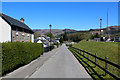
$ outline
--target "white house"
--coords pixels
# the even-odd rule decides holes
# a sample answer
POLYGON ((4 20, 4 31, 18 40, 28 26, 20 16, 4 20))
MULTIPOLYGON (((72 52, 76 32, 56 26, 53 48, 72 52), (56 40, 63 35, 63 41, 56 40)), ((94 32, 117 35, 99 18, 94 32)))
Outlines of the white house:
POLYGON ((39 43, 43 43, 44 45, 44 47, 48 47, 50 43, 49 42, 45 37, 46 36, 42 37, 38 37, 38 38, 34 40, 34 42, 39 43))
POLYGON ((40 43, 44 43, 39 39, 35 42, 40 43))
POLYGON ((0 40, 1 44, 3 42, 34 42, 34 32, 24 23, 24 19, 22 18, 21 17, 20 21, 13 18, 4 14, 0 13, 0 40))

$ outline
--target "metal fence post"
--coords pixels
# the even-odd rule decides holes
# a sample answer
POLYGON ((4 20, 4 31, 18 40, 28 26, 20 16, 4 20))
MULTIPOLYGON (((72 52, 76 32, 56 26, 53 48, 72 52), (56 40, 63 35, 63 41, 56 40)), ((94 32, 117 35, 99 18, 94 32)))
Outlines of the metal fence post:
MULTIPOLYGON (((108 65, 106 61, 105 64, 105 69, 108 70, 108 65)), ((105 60, 108 60, 108 57, 105 57, 105 60)), ((106 71, 105 73, 105 77, 107 75, 106 71)))
POLYGON ((95 64, 96 62, 95 66, 95 68, 97 63, 97 59, 96 56, 97 58, 97 53, 95 53, 95 64))

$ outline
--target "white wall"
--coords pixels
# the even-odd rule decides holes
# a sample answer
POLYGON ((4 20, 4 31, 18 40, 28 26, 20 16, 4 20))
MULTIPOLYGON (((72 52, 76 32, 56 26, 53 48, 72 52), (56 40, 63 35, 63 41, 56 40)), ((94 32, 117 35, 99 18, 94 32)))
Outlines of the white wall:
POLYGON ((5 21, 0 17, 0 42, 3 43, 1 42, 6 42, 10 41, 11 43, 11 26, 5 21))
POLYGON ((40 40, 38 40, 37 43, 42 43, 42 41, 40 40))
POLYGON ((33 44, 34 42, 34 35, 33 33, 31 39, 33 40, 31 40, 33 44))

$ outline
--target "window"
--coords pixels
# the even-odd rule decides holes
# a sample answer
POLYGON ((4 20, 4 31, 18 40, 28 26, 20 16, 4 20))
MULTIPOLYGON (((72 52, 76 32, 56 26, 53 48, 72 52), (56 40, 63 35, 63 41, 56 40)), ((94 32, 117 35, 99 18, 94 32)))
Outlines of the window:
POLYGON ((18 36, 18 28, 16 26, 16 36, 18 36))
POLYGON ((24 29, 22 32, 22 36, 24 36, 24 29))

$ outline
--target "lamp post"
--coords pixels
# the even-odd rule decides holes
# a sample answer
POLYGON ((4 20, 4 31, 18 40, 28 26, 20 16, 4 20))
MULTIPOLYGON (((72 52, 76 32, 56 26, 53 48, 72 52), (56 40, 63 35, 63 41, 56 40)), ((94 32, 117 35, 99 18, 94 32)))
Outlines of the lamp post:
POLYGON ((51 24, 49 25, 50 29, 50 51, 51 49, 51 29, 52 25, 51 24))
POLYGON ((100 19, 100 42, 101 40, 101 29, 102 25, 101 27, 102 23, 102 19, 100 19))

